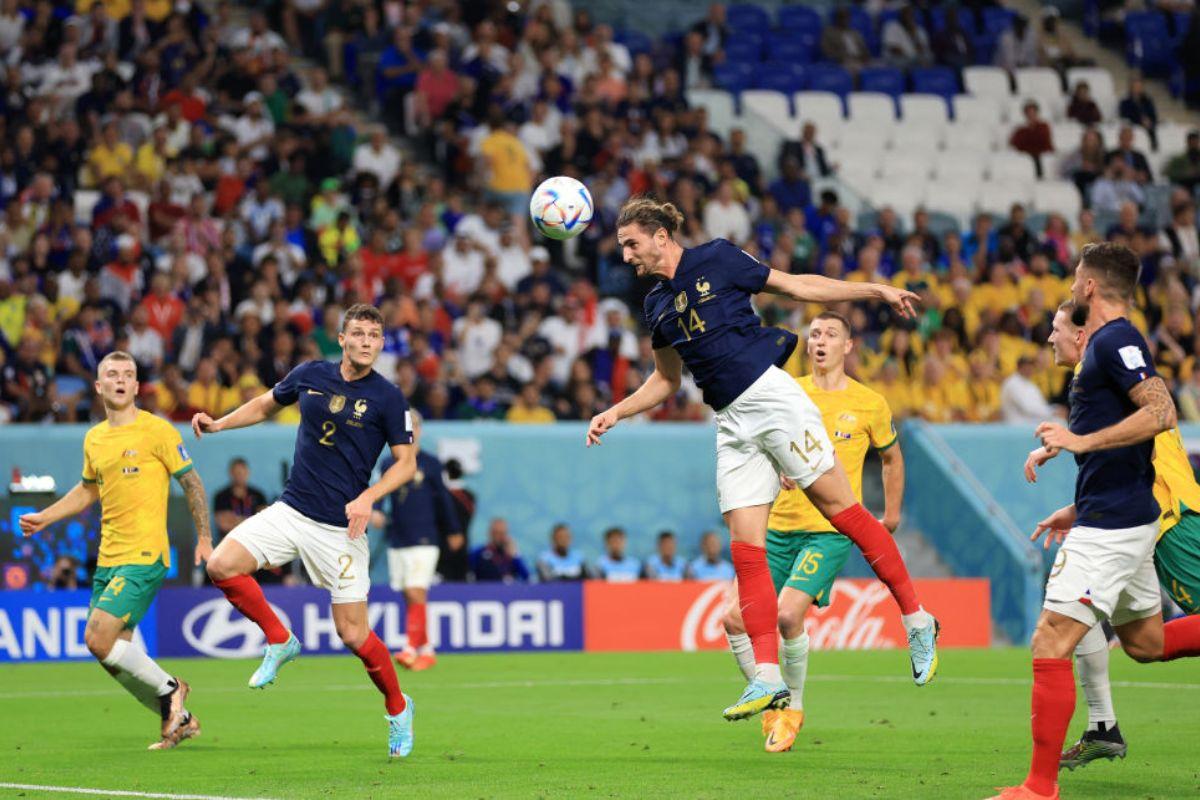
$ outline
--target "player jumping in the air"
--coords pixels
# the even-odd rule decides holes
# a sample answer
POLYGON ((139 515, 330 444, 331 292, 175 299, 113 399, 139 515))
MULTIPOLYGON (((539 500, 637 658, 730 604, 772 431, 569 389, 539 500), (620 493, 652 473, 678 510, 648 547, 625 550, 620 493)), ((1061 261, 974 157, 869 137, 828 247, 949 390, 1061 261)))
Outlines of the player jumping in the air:
MULTIPOLYGON (((764 712, 762 725, 767 752, 790 751, 804 721, 803 694, 808 662, 809 638, 805 631, 805 617, 811 605, 824 606, 830 603, 833 583, 845 563, 854 543, 839 533, 802 492, 790 483, 775 501, 769 516, 766 551, 778 602, 779 630, 782 635, 781 674, 791 694, 788 708, 764 712)), ((839 313, 828 311, 819 314, 811 323, 806 347, 814 368, 811 375, 798 379, 799 385, 819 409, 838 458, 845 467, 856 498, 861 501, 863 467, 868 450, 873 447, 881 453, 885 504, 883 524, 890 532, 898 527, 904 488, 904 465, 890 409, 882 396, 845 375, 845 358, 854 345, 849 321, 839 313)), ((755 668, 750 639, 746 634, 736 600, 728 608, 724 622, 730 646, 744 675, 750 680, 755 668)))
POLYGON ((844 282, 813 275, 796 275, 772 270, 722 238, 686 250, 673 238, 684 219, 673 205, 636 197, 623 206, 616 227, 624 261, 634 266, 637 274, 658 279, 645 299, 645 315, 654 346, 655 370, 635 393, 591 419, 586 444, 599 444, 602 436, 618 422, 659 405, 680 388, 682 367, 686 364, 709 405, 717 411, 717 502, 730 530, 741 614, 754 651, 755 675, 738 701, 723 712, 727 719, 739 719, 788 704, 791 696, 779 670, 776 597, 765 550, 769 512, 780 489, 780 475, 799 485, 834 528, 858 545, 899 604, 908 634, 914 682, 923 686, 937 673, 937 622, 920 606, 910 577, 889 531, 857 501, 845 471, 836 458, 819 410, 791 377, 780 368, 798 342, 790 331, 763 326, 750 303, 751 295, 765 291, 807 302, 827 303, 849 300, 882 300, 902 316, 912 316, 915 294, 886 285, 844 282))
MULTIPOLYGON (((1154 494, 1160 508, 1160 531, 1154 554, 1154 564, 1160 583, 1187 614, 1200 614, 1200 487, 1195 478, 1179 429, 1175 427, 1156 436, 1152 463, 1155 473, 1154 494)), ((1088 726, 1080 739, 1061 754, 1060 766, 1073 770, 1097 759, 1125 758, 1127 747, 1117 723, 1108 674, 1108 642, 1101 623, 1088 630, 1075 650, 1075 659, 1088 707, 1088 726)), ((1077 307, 1072 300, 1060 306, 1054 318, 1050 340, 1057 364, 1078 369, 1087 341, 1083 319, 1072 319, 1077 307)), ((1040 447, 1029 453, 1024 470, 1027 481, 1037 482, 1037 469, 1058 453, 1040 447)))
POLYGON ((106 419, 85 434, 82 479, 66 495, 42 511, 21 516, 18 524, 27 537, 62 519, 81 513, 99 498, 101 506, 100 544, 85 634, 85 645, 122 687, 161 719, 159 738, 149 749, 169 749, 200 734, 200 722, 183 706, 190 690, 187 683, 166 673, 147 653, 132 641, 134 630, 149 608, 170 567, 167 514, 170 478, 175 477, 183 487, 196 529, 195 565, 199 565, 213 551, 205 490, 177 431, 170 423, 135 407, 138 386, 136 364, 132 356, 119 350, 104 357, 98 365, 95 389, 105 408, 106 419))
POLYGON ((300 556, 313 583, 330 591, 335 628, 343 643, 361 659, 372 681, 384 696, 389 726, 389 755, 407 757, 413 745, 412 700, 402 693, 387 647, 371 629, 368 618, 369 554, 365 533, 374 503, 414 477, 415 457, 407 403, 399 388, 372 369, 384 343, 381 312, 364 303, 346 310, 338 340, 344 351, 340 364, 314 360, 295 367, 276 387, 217 420, 202 412, 192 418, 195 436, 250 426, 266 420, 281 407, 299 402, 301 415, 292 469, 281 500, 241 523, 222 540, 208 561, 208 573, 233 605, 262 629, 267 641, 264 659, 249 681, 251 688, 263 688, 274 681, 280 667, 298 656, 301 642, 281 624, 252 575, 258 568, 285 565, 300 556), (370 475, 386 442, 396 462, 371 486, 370 475))
POLYGON ((1159 507, 1153 492, 1155 473, 1151 462, 1155 437, 1176 427, 1176 410, 1165 382, 1156 375, 1146 341, 1127 318, 1141 268, 1138 257, 1125 246, 1103 242, 1084 247, 1072 286, 1072 298, 1086 320, 1087 346, 1071 386, 1069 428, 1049 421, 1038 426, 1036 434, 1050 452, 1065 450, 1074 453, 1078 469, 1074 503, 1059 510, 1038 524, 1033 539, 1045 533, 1064 542, 1048 578, 1044 606, 1031 642, 1033 665, 1032 716, 1033 753, 1029 772, 1023 784, 1002 789, 992 800, 1040 800, 1059 797, 1057 778, 1065 735, 1076 703, 1071 654, 1090 629, 1108 618, 1128 653, 1141 662, 1200 655, 1200 618, 1191 617, 1163 625, 1153 554, 1159 530, 1159 507))

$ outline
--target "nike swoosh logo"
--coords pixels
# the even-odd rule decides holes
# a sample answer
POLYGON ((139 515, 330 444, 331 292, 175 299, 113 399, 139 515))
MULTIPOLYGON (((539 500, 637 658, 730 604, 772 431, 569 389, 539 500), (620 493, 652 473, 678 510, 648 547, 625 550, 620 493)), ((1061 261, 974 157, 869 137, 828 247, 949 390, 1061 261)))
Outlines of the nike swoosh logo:
POLYGON ((313 395, 322 395, 322 397, 324 393, 316 390, 308 389, 306 394, 313 395))
POLYGON ((773 746, 776 742, 773 731, 768 734, 766 742, 767 746, 773 746))
POLYGON ((658 316, 657 321, 661 321, 665 316, 667 312, 663 312, 658 316))
POLYGON ((102 597, 99 602, 105 602, 110 600, 112 598, 106 597, 102 597))
POLYGON ((345 585, 338 585, 338 589, 340 590, 348 588, 352 588, 353 584, 347 584, 345 585))

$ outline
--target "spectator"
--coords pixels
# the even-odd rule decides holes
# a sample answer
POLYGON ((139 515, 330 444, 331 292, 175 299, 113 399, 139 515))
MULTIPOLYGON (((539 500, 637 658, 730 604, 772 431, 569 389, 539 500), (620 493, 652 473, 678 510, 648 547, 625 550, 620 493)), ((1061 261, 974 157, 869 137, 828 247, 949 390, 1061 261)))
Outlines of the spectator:
POLYGON ((1102 116, 1100 109, 1092 97, 1089 84, 1085 81, 1078 81, 1075 86, 1067 110, 1067 117, 1087 126, 1095 125, 1101 122, 1102 116))
POLYGON ((825 149, 818 144, 816 137, 817 132, 816 125, 810 121, 802 124, 801 137, 799 141, 785 141, 781 148, 780 155, 780 164, 790 158, 799 162, 804 175, 810 177, 829 177, 832 171, 826 157, 825 149))
POLYGON ((937 64, 958 69, 975 63, 974 47, 972 41, 972 34, 965 29, 960 22, 958 9, 955 5, 946 8, 942 30, 935 32, 932 42, 932 48, 937 64))
POLYGON ((1036 101, 1030 100, 1023 104, 1024 124, 1016 128, 1010 136, 1009 145, 1014 149, 1027 154, 1033 158, 1039 174, 1041 174, 1041 156, 1046 153, 1051 153, 1054 149, 1050 127, 1040 116, 1040 110, 1036 101))
POLYGON ((572 547, 572 534, 570 528, 564 523, 557 523, 552 530, 550 540, 550 547, 539 556, 536 563, 539 579, 544 582, 581 580, 588 577, 588 570, 581 553, 572 547))
POLYGON ((389 110, 390 121, 398 128, 402 127, 404 119, 403 115, 407 96, 415 87, 419 70, 421 69, 421 57, 413 47, 411 30, 402 25, 394 27, 391 45, 383 52, 377 67, 375 83, 376 96, 382 107, 389 110))
POLYGON ((641 563, 636 559, 626 554, 626 533, 621 527, 613 527, 605 531, 604 536, 605 554, 596 562, 595 571, 598 578, 611 582, 632 582, 639 579, 641 572, 641 563))
POLYGON ((882 35, 883 52, 885 60, 895 66, 903 68, 927 66, 933 62, 932 53, 927 35, 923 27, 918 24, 913 6, 905 5, 900 10, 897 17, 884 24, 882 35))
POLYGON ((1140 208, 1146 198, 1140 185, 1132 176, 1128 162, 1117 153, 1108 155, 1107 168, 1103 176, 1092 184, 1090 206, 1094 211, 1112 214, 1118 212, 1123 204, 1129 202, 1140 208))
POLYGON ((53 410, 57 395, 49 371, 40 358, 42 344, 40 335, 27 335, 21 339, 15 355, 7 364, 0 361, 0 403, 9 406, 12 422, 40 422, 53 420, 53 410))
POLYGON ((145 303, 135 307, 130 316, 130 323, 125 332, 128 341, 127 350, 133 357, 138 367, 139 374, 143 376, 142 380, 157 375, 162 365, 165 353, 164 340, 158 331, 148 325, 149 314, 145 303))
POLYGON ((450 67, 446 50, 438 48, 430 52, 427 61, 418 74, 415 85, 415 121, 419 129, 428 130, 432 127, 434 121, 442 118, 459 94, 460 78, 450 67))
POLYGON ((844 6, 835 6, 831 16, 830 24, 823 31, 820 42, 821 55, 826 60, 834 62, 852 71, 857 71, 866 65, 871 59, 870 51, 860 32, 851 26, 850 10, 844 6))
POLYGON ((711 58, 722 51, 731 33, 730 29, 726 22, 726 9, 722 3, 713 2, 709 4, 706 17, 692 26, 691 31, 699 35, 701 39, 703 53, 711 58))
POLYGON ((1187 134, 1185 151, 1172 156, 1164 169, 1164 175, 1173 183, 1182 186, 1192 194, 1200 183, 1200 130, 1192 130, 1187 134))
POLYGON ((1068 156, 1061 164, 1062 175, 1073 181, 1085 199, 1089 199, 1092 185, 1105 171, 1106 157, 1102 136, 1099 131, 1094 129, 1087 129, 1082 133, 1079 147, 1068 156))
POLYGON ((708 531, 703 534, 700 541, 700 555, 688 564, 685 575, 686 579, 705 581, 732 580, 735 576, 732 564, 722 556, 721 540, 714 531, 708 531))
POLYGON ((195 378, 187 389, 187 404, 193 409, 207 413, 215 419, 236 407, 240 404, 240 396, 236 390, 222 385, 219 380, 217 365, 211 357, 201 358, 197 365, 195 378))
POLYGON ((1200 234, 1196 222, 1196 210, 1194 202, 1189 199, 1175 201, 1172 206, 1172 219, 1171 224, 1163 228, 1160 238, 1160 246, 1171 255, 1186 273, 1200 278, 1200 234))
POLYGON ((769 190, 782 212, 786 213, 794 209, 804 210, 811 205, 811 191, 810 186, 802 170, 800 162, 794 158, 786 158, 781 165, 781 176, 770 184, 769 190))
POLYGON ((1129 168, 1129 174, 1132 179, 1143 185, 1152 181, 1152 172, 1145 154, 1134 147, 1134 128, 1127 124, 1121 126, 1118 135, 1118 143, 1116 148, 1109 153, 1110 158, 1117 156, 1121 158, 1129 168))
POLYGON ((506 583, 525 582, 529 580, 530 574, 523 560, 517 552, 516 546, 509 533, 508 524, 504 518, 496 517, 489 523, 487 543, 472 551, 470 555, 470 571, 476 581, 483 582, 502 582, 506 583))
POLYGON ((706 52, 704 35, 700 31, 692 30, 684 36, 683 46, 675 62, 675 69, 681 77, 685 90, 708 88, 712 86, 712 75, 713 53, 706 52))
POLYGON ((1036 27, 1029 24, 1029 20, 1021 14, 1015 14, 1012 26, 1002 31, 997 41, 993 63, 1010 72, 1022 67, 1038 66, 1041 58, 1040 40, 1036 27))
POLYGON ((1066 31, 1059 24, 1059 10, 1052 6, 1042 9, 1042 30, 1038 41, 1039 53, 1039 63, 1043 66, 1051 67, 1063 74, 1069 68, 1092 63, 1078 57, 1066 31))
POLYGON ((749 239, 751 230, 749 215, 744 205, 736 199, 732 183, 726 179, 719 184, 715 193, 704 206, 704 223, 705 233, 708 238, 724 238, 740 245, 749 239))
POLYGON ((1143 79, 1139 75, 1133 74, 1130 79, 1128 94, 1120 102, 1118 112, 1120 118, 1133 125, 1140 126, 1147 131, 1153 149, 1158 150, 1157 131, 1158 116, 1154 102, 1150 95, 1146 93, 1143 79))
POLYGON ((353 159, 353 169, 360 180, 364 174, 374 176, 381 191, 386 191, 391 185, 400 169, 401 161, 399 150, 386 140, 386 130, 381 126, 376 126, 371 129, 369 140, 357 146, 353 159))
POLYGON ((1017 362, 1017 370, 1006 378, 1001 385, 1000 403, 1003 421, 1009 424, 1017 424, 1034 426, 1059 416, 1033 381, 1036 365, 1035 359, 1030 356, 1021 356, 1017 362))
POLYGON ((505 418, 510 423, 540 424, 553 423, 556 419, 554 413, 542 403, 540 387, 536 383, 530 382, 523 385, 518 395, 506 413, 505 418))
POLYGON ((656 552, 647 558, 642 575, 647 579, 660 581, 677 582, 684 579, 686 567, 684 560, 677 555, 677 541, 674 533, 670 531, 661 531, 658 536, 656 542, 656 552))
POLYGON ((533 175, 531 167, 532 160, 524 145, 516 135, 517 125, 510 119, 505 117, 497 106, 490 111, 489 122, 490 132, 479 145, 481 160, 480 169, 487 177, 486 185, 489 199, 502 205, 509 214, 523 222, 528 207, 533 175))

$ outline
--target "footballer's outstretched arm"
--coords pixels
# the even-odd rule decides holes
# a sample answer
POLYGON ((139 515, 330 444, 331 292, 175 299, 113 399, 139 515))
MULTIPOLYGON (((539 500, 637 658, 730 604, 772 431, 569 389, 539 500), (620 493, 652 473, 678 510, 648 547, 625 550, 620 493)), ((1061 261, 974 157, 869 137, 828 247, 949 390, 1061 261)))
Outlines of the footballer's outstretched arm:
POLYGON ((197 440, 205 433, 215 433, 226 430, 248 427, 263 422, 283 407, 274 398, 273 389, 268 391, 251 400, 217 420, 213 420, 207 413, 201 412, 194 415, 192 419, 192 428, 197 440))
POLYGON ((23 535, 28 536, 35 534, 51 524, 83 512, 99 498, 99 489, 96 483, 80 481, 65 495, 42 511, 23 515, 19 519, 19 525, 23 535))
POLYGON ((1139 407, 1136 411, 1115 424, 1085 435, 1074 435, 1058 423, 1044 423, 1038 427, 1037 432, 1046 447, 1060 447, 1074 453, 1081 453, 1125 447, 1150 440, 1160 433, 1172 429, 1177 423, 1177 414, 1174 402, 1163 379, 1156 375, 1143 380, 1129 390, 1129 397, 1139 407))
POLYGON ((197 471, 193 469, 179 477, 178 481, 183 489, 194 524, 197 538, 194 560, 195 565, 199 566, 202 560, 206 560, 210 556, 213 549, 208 504, 206 492, 202 481, 197 471))
POLYGON ((889 304, 901 317, 910 318, 915 316, 915 304, 920 298, 913 292, 882 284, 843 281, 816 275, 787 273, 772 269, 767 277, 765 291, 789 297, 800 302, 830 303, 845 301, 880 300, 889 304))
POLYGON ((594 417, 591 421, 587 435, 587 446, 600 443, 600 437, 621 420, 638 414, 658 406, 677 392, 680 388, 682 377, 682 359, 672 347, 665 347, 654 350, 655 370, 637 390, 619 403, 594 417))
POLYGON ((905 465, 898 440, 891 446, 880 452, 882 479, 885 503, 882 523, 890 532, 894 533, 900 522, 905 480, 905 465))
POLYGON ((415 476, 417 448, 411 444, 392 445, 390 449, 394 462, 381 476, 379 481, 367 487, 357 498, 346 504, 344 511, 349 521, 348 534, 351 539, 357 538, 365 532, 377 502, 410 481, 415 476))

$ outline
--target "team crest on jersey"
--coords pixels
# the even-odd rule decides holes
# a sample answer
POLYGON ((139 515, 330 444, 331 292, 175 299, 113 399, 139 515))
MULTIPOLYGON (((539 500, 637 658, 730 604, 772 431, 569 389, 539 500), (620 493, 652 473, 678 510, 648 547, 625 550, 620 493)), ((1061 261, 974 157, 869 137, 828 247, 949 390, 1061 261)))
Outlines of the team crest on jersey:
POLYGON ((331 396, 328 408, 331 413, 336 414, 342 411, 346 403, 346 396, 336 394, 331 396))
POLYGON ((682 314, 688 306, 688 297, 685 291, 681 291, 675 298, 674 306, 677 312, 682 314))
POLYGON ((847 412, 841 412, 837 418, 838 423, 844 423, 851 426, 857 422, 857 417, 853 413, 847 412))
POLYGON ((367 410, 368 404, 366 399, 357 399, 354 404, 354 417, 360 420, 367 410))
POLYGON ((418 486, 422 484, 425 478, 425 474, 422 470, 418 469, 415 473, 413 479, 413 483, 418 486))
POLYGON ((133 449, 126 449, 122 454, 123 458, 133 459, 137 457, 137 451, 133 449))

